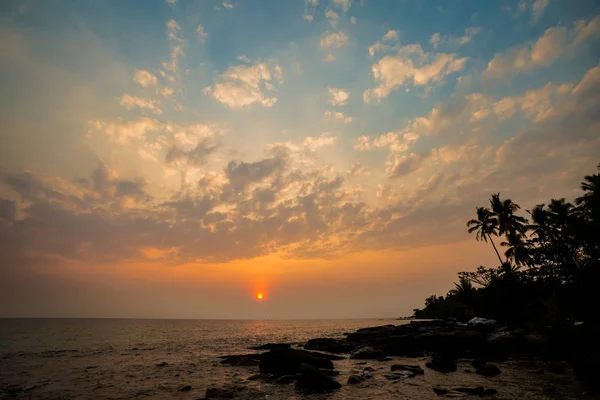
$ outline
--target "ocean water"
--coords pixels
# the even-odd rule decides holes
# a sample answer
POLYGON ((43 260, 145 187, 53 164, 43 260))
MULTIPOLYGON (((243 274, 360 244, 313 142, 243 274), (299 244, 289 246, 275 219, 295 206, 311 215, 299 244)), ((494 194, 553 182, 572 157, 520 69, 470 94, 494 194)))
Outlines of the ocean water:
MULTIPOLYGON (((426 375, 401 381, 389 381, 384 377, 393 362, 371 362, 362 366, 354 360, 343 360, 334 362, 341 375, 335 378, 345 386, 335 393, 309 396, 296 392, 293 385, 276 385, 246 380, 258 372, 258 367, 234 367, 221 365, 217 356, 249 352, 248 347, 271 342, 291 342, 300 345, 309 339, 319 337, 342 337, 343 333, 370 326, 407 323, 393 320, 317 320, 283 321, 184 320, 59 319, 0 319, 0 399, 197 399, 203 397, 207 388, 235 383, 264 391, 266 399, 339 399, 436 398, 432 391, 432 385, 482 385, 499 389, 498 398, 542 399, 578 398, 579 389, 570 375, 550 376, 534 373, 536 365, 502 365, 503 375, 490 379, 467 373, 441 374, 427 369, 426 375), (374 367, 373 378, 357 386, 345 385, 348 375, 360 372, 367 366, 374 367), (189 384, 193 389, 184 393, 177 390, 189 384), (163 361, 169 365, 159 367, 163 361)), ((425 359, 397 360, 424 365, 425 359)))

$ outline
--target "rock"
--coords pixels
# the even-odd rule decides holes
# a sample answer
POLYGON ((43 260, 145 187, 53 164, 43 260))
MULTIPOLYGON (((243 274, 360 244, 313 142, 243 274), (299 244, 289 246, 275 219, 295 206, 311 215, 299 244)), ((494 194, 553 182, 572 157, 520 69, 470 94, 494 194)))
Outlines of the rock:
POLYGON ((329 338, 314 338, 316 339, 311 339, 305 344, 304 349, 311 350, 325 351, 332 353, 349 353, 357 348, 357 343, 351 343, 345 340, 329 338))
POLYGON ((473 360, 472 363, 471 363, 474 368, 478 368, 483 366, 486 364, 486 360, 481 358, 477 358, 473 360))
POLYGON ((350 375, 347 382, 349 384, 356 384, 360 383, 365 379, 361 376, 357 375, 350 375))
POLYGON ((242 386, 227 386, 220 388, 210 388, 206 390, 205 398, 217 400, 238 398, 246 400, 259 400, 257 399, 265 400, 265 393, 261 391, 255 389, 242 386))
POLYGON ((488 377, 493 377, 499 375, 501 372, 499 368, 495 365, 487 363, 482 366, 476 369, 476 373, 483 376, 488 377))
POLYGON ((249 347, 249 349, 254 350, 264 350, 283 349, 287 349, 291 347, 291 343, 269 343, 253 347, 249 347))
POLYGON ((155 365, 158 367, 164 367, 169 365, 168 363, 163 361, 164 362, 161 362, 155 365))
POLYGON ((257 381, 262 380, 264 375, 260 374, 256 374, 247 378, 246 380, 251 381, 257 381))
POLYGON ((426 363, 426 367, 443 373, 453 372, 457 370, 457 365, 451 359, 437 355, 434 355, 429 362, 426 363))
POLYGON ((391 371, 398 371, 398 370, 402 371, 402 370, 411 372, 416 375, 423 375, 424 371, 421 367, 417 365, 399 364, 395 364, 391 366, 391 371))
POLYGON ((372 367, 368 366, 364 368, 364 371, 374 372, 376 370, 372 367))
POLYGON ((464 373, 471 374, 472 372, 473 371, 469 369, 465 369, 464 372, 464 373))
POLYGON ((221 357, 221 358, 225 358, 220 363, 224 365, 239 366, 255 366, 259 365, 260 361, 260 355, 249 354, 247 355, 233 355, 221 357))
POLYGON ((486 345, 486 339, 483 333, 475 330, 463 329, 450 331, 437 331, 421 333, 415 336, 411 345, 412 349, 441 354, 445 354, 451 357, 458 357, 464 354, 465 350, 480 350, 486 345))
POLYGON ((573 371, 575 376, 580 382, 582 386, 594 393, 600 389, 600 379, 597 378, 600 376, 600 352, 595 354, 583 355, 573 360, 573 371))
MULTIPOLYGON (((434 385, 433 390, 438 396, 456 397, 473 396, 471 395, 483 396, 487 393, 483 386, 472 386, 450 387, 435 387, 434 385)), ((491 392, 488 394, 492 394, 491 392)))
POLYGON ((471 326, 484 325, 496 325, 497 321, 496 320, 483 318, 477 317, 475 317, 470 320, 469 320, 467 324, 471 326))
POLYGON ((400 372, 396 372, 391 374, 384 374, 384 377, 389 380, 394 380, 415 377, 415 374, 409 371, 404 371, 400 372))
POLYGON ((382 357, 377 359, 378 362, 385 362, 392 361, 392 358, 386 357, 382 357))
POLYGON ((395 325, 383 325, 385 326, 380 326, 365 328, 360 329, 353 333, 347 335, 347 340, 350 342, 357 342, 372 341, 375 337, 388 336, 393 335, 395 331, 395 325))
POLYGON ((311 354, 318 357, 333 361, 341 360, 345 359, 345 357, 337 355, 323 353, 319 352, 311 351, 307 351, 307 353, 311 354))
POLYGON ((298 376, 297 387, 305 390, 314 391, 319 391, 332 390, 341 388, 341 384, 331 378, 311 365, 303 362, 300 367, 300 376, 298 376))
POLYGON ((487 388, 489 389, 485 389, 483 393, 483 396, 498 394, 498 390, 493 388, 487 388))
POLYGON ((364 347, 357 350, 352 353, 350 358, 353 359, 373 359, 375 360, 380 358, 385 357, 385 355, 383 351, 379 349, 377 349, 370 347, 364 347))
POLYGON ((296 375, 283 375, 273 382, 276 384, 289 384, 295 381, 299 377, 296 375))
POLYGON ((357 362, 356 365, 366 365, 367 363, 368 362, 360 361, 362 362, 357 362))
POLYGON ((307 351, 292 349, 276 349, 263 354, 260 361, 259 368, 262 373, 273 373, 281 375, 294 374, 300 372, 300 368, 303 363, 308 364, 316 368, 333 369, 334 367, 332 361, 307 351))
POLYGON ((319 371, 331 377, 332 376, 336 376, 340 374, 339 371, 327 369, 319 369, 319 371))
POLYGON ((193 388, 189 385, 185 385, 187 386, 184 386, 179 389, 178 388, 178 392, 186 392, 191 390, 193 388))

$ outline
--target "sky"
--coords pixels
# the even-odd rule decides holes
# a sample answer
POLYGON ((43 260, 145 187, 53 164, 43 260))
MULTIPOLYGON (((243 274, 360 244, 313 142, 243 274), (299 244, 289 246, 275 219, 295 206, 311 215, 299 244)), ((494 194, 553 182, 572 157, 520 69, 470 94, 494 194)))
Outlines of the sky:
POLYGON ((594 173, 600 154, 600 4, 592 0, 226 0, 38 0, 8 0, 0 6, 0 317, 237 318, 260 319, 397 317, 411 314, 431 294, 443 295, 453 287, 457 272, 495 266, 493 248, 466 233, 465 222, 497 191, 521 205, 523 212, 554 197, 575 198, 583 175, 594 173))

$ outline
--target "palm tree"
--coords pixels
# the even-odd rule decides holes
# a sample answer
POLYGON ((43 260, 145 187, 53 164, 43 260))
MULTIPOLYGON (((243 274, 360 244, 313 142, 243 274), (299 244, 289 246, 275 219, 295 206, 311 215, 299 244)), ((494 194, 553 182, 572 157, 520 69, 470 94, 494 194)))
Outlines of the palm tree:
POLYGON ((498 234, 499 236, 507 234, 525 234, 527 230, 527 219, 520 216, 515 215, 520 206, 509 199, 501 200, 499 193, 491 195, 490 203, 493 216, 497 221, 498 234))
POLYGON ((468 278, 464 276, 459 276, 459 283, 454 283, 455 289, 450 290, 450 293, 455 295, 463 304, 468 305, 474 294, 475 290, 471 282, 468 278))
MULTIPOLYGON (((600 219, 600 174, 596 174, 592 175, 584 176, 584 180, 581 184, 581 188, 584 192, 583 196, 576 198, 576 204, 581 207, 586 214, 593 220, 596 220, 600 219)), ((600 172, 600 162, 597 167, 600 172)))
POLYGON ((501 265, 503 262, 491 237, 492 234, 496 234, 497 230, 497 220, 493 219, 493 214, 487 209, 483 207, 478 207, 476 210, 477 218, 467 221, 468 233, 476 232, 476 240, 485 242, 489 239, 494 249, 501 265))
POLYGON ((507 259, 513 261, 517 266, 524 265, 530 266, 532 263, 532 259, 530 250, 528 242, 523 240, 523 235, 511 233, 507 235, 508 241, 500 243, 501 245, 509 248, 505 251, 505 255, 507 259))

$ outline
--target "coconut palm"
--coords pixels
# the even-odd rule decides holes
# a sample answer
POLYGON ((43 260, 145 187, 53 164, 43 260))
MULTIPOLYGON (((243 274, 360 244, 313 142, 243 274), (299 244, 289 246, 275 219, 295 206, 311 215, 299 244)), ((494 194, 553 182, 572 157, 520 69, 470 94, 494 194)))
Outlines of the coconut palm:
POLYGON ((467 221, 468 233, 476 232, 476 240, 487 242, 489 239, 500 262, 501 265, 503 262, 493 241, 491 235, 497 233, 497 220, 493 218, 493 214, 487 209, 483 207, 477 207, 476 212, 477 218, 467 221))
POLYGON ((499 236, 511 234, 525 234, 527 230, 527 220, 524 218, 515 214, 520 208, 520 206, 509 199, 502 200, 499 193, 492 195, 490 199, 491 210, 493 217, 497 222, 497 231, 499 236))
POLYGON ((510 233, 507 236, 508 241, 502 242, 501 245, 509 248, 505 251, 505 255, 507 259, 512 261, 519 266, 523 265, 530 266, 532 263, 532 257, 530 249, 530 246, 527 241, 525 241, 523 235, 510 233))
MULTIPOLYGON (((576 199, 576 204, 581 207, 584 212, 592 219, 598 221, 600 218, 600 173, 598 174, 584 176, 584 180, 581 184, 581 188, 584 192, 584 194, 576 199)), ((600 172, 600 162, 597 167, 600 172)))

